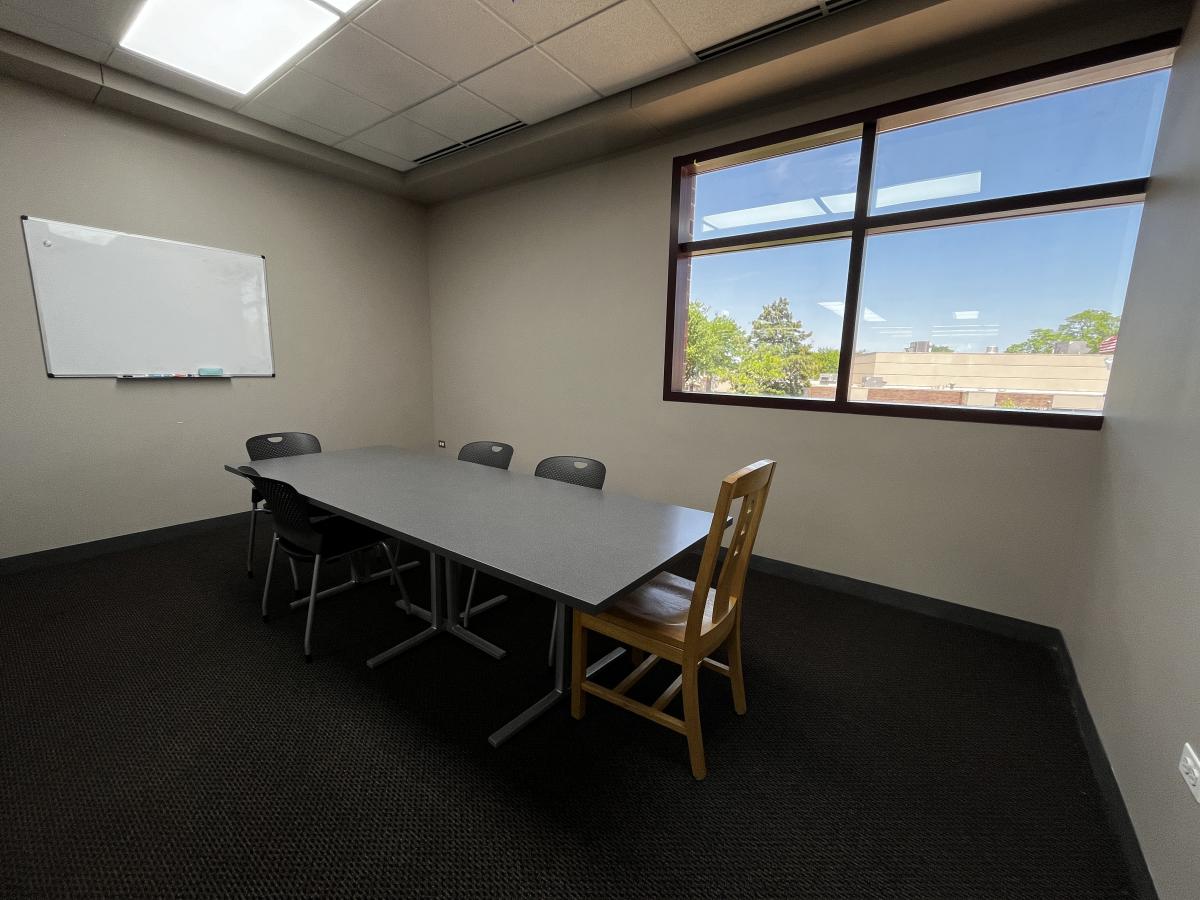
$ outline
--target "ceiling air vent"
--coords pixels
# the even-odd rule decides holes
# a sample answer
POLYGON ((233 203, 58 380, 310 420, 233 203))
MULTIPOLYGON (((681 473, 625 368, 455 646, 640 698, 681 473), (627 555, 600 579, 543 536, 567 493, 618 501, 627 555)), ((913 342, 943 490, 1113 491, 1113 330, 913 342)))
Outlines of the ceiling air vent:
POLYGON ((866 0, 821 0, 811 7, 793 15, 701 50, 696 55, 702 61, 714 58, 812 22, 820 20, 830 15, 861 3, 866 0))
POLYGON ((466 150, 501 136, 527 127, 526 123, 519 121, 468 139, 461 144, 457 144, 438 150, 416 159, 413 162, 419 165, 446 157, 466 150))
POLYGON ((526 127, 526 123, 518 121, 472 138, 464 142, 466 146, 473 147, 503 135, 508 134, 526 127))

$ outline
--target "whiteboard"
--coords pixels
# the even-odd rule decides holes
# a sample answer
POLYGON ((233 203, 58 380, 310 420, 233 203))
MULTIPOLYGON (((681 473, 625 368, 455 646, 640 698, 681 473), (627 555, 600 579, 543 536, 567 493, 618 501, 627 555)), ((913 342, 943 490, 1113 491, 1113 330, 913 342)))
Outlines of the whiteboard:
POLYGON ((196 376, 200 369, 222 369, 225 376, 272 376, 274 372, 267 300, 265 260, 262 256, 23 216, 24 232, 41 332, 47 373, 52 377, 117 377, 183 373, 196 376))

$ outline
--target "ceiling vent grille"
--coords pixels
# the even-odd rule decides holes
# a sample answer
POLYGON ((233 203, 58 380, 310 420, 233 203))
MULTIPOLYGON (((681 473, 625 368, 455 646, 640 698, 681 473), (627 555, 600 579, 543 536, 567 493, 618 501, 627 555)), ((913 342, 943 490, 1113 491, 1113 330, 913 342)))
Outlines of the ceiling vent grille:
POLYGON ((864 2, 866 0, 821 0, 811 7, 791 16, 698 51, 696 55, 702 61, 718 57, 809 23, 823 19, 835 13, 864 2))
POLYGON ((526 123, 518 121, 466 140, 462 143, 453 145, 430 153, 416 159, 413 162, 419 165, 449 156, 479 145, 491 140, 527 127, 526 123))

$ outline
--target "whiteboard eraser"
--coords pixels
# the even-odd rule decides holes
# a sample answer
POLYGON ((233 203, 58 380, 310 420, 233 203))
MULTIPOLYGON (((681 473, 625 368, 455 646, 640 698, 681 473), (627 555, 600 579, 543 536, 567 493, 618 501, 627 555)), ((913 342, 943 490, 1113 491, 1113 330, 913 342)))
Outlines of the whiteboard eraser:
POLYGON ((198 369, 198 376, 223 376, 224 372, 222 367, 202 367, 198 369))

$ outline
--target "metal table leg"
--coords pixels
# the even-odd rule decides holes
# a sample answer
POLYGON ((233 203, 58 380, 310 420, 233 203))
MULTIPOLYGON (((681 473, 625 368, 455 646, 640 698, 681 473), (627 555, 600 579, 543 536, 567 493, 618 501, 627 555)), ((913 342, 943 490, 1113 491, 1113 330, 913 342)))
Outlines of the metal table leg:
MULTIPOLYGON (((440 557, 430 552, 430 625, 410 638, 368 659, 366 664, 371 668, 376 668, 439 633, 441 629, 439 594, 441 587, 440 566, 440 557)), ((414 613, 420 608, 413 608, 414 613)))
POLYGON ((447 611, 443 626, 448 632, 466 643, 479 649, 496 659, 501 659, 506 655, 506 651, 465 628, 459 623, 460 617, 458 606, 458 564, 446 558, 446 575, 447 611))
MULTIPOLYGON (((498 747, 529 725, 565 697, 568 687, 565 658, 571 614, 564 604, 558 603, 556 607, 557 634, 554 644, 555 658, 554 688, 550 692, 492 734, 487 740, 492 747, 498 747)), ((619 646, 591 665, 587 671, 589 677, 624 654, 625 648, 619 646)))
MULTIPOLYGON (((403 642, 378 654, 367 661, 369 668, 376 668, 436 635, 445 632, 498 659, 506 656, 506 651, 487 641, 458 624, 457 576, 456 563, 431 551, 430 556, 431 586, 430 595, 429 626, 403 642)), ((423 618, 425 611, 413 606, 412 613, 423 618)))
POLYGON ((564 604, 558 603, 556 607, 556 620, 559 624, 555 646, 555 677, 553 690, 489 736, 488 741, 492 747, 498 747, 550 709, 565 696, 567 687, 565 665, 566 624, 569 620, 564 604))

